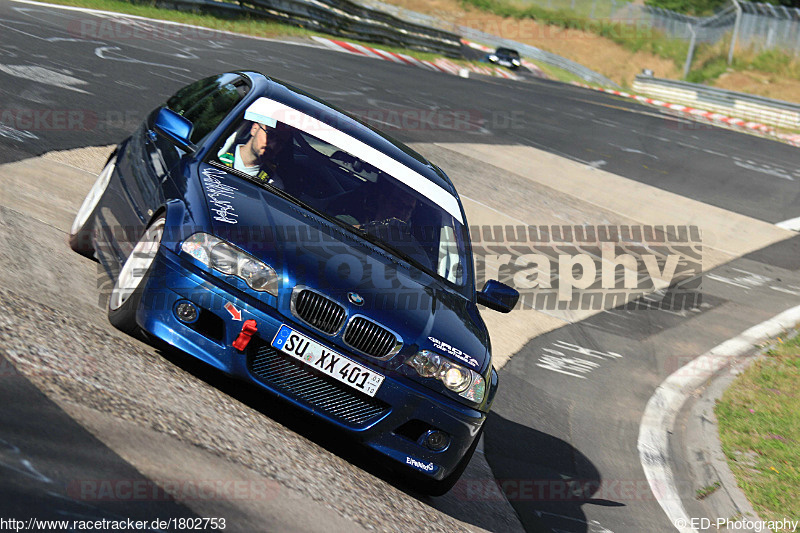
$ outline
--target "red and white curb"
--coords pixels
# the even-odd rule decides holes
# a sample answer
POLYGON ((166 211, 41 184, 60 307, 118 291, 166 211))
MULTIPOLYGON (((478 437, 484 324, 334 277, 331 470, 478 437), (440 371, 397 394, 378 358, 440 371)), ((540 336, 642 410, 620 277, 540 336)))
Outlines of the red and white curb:
POLYGON ((418 67, 459 76, 461 69, 466 68, 474 72, 486 75, 502 77, 508 79, 518 79, 518 77, 499 68, 482 67, 474 66, 463 67, 445 58, 439 58, 434 61, 422 60, 404 54, 387 51, 349 42, 313 36, 312 39, 330 48, 355 54, 418 67))
POLYGON ((747 121, 743 119, 731 117, 718 113, 702 110, 679 104, 665 102, 650 98, 621 91, 591 86, 575 82, 571 84, 578 86, 623 97, 630 98, 648 104, 666 108, 680 112, 694 118, 702 118, 716 122, 748 129, 773 136, 777 137, 791 145, 800 147, 800 135, 796 134, 777 133, 774 127, 759 123, 747 121))
POLYGON ((794 146, 800 147, 800 134, 795 134, 777 133, 777 137, 790 144, 794 146))

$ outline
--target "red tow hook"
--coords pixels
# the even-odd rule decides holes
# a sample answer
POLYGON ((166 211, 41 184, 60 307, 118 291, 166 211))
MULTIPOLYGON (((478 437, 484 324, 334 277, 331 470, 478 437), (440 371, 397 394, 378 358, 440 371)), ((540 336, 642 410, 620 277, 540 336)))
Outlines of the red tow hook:
POLYGON ((244 351, 249 343, 252 337, 257 331, 257 325, 256 320, 249 319, 244 322, 241 332, 238 337, 232 344, 234 348, 240 351, 244 351))

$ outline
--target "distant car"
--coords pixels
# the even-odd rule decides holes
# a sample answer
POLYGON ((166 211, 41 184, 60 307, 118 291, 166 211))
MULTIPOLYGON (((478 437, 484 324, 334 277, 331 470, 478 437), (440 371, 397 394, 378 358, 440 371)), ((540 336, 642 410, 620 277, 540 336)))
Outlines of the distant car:
POLYGON ((519 53, 515 50, 509 48, 499 47, 495 52, 488 54, 485 58, 486 61, 500 65, 515 70, 521 66, 521 59, 519 53))
POLYGON ((113 281, 108 307, 110 323, 127 332, 161 340, 226 373, 252 383, 281 400, 291 403, 384 455, 422 491, 438 495, 450 489, 471 459, 498 386, 487 330, 477 304, 508 313, 516 304, 518 292, 492 279, 477 292, 467 221, 458 194, 444 172, 415 152, 305 92, 256 72, 235 72, 202 79, 178 91, 116 149, 80 208, 70 232, 71 248, 99 260, 113 281))

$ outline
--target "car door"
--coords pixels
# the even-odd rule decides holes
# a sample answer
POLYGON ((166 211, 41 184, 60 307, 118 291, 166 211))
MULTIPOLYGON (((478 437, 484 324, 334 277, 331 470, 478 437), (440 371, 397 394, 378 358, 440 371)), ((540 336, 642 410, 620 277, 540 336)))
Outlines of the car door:
MULTIPOLYGON (((249 83, 241 76, 232 72, 200 80, 181 89, 167 101, 166 107, 188 119, 193 125, 189 141, 199 146, 204 140, 234 108, 249 91, 249 83)), ((163 183, 171 176, 171 172, 179 163, 185 153, 166 138, 155 133, 153 125, 160 110, 155 110, 146 121, 147 128, 144 145, 144 158, 151 183, 156 183, 154 195, 142 199, 151 205, 160 206, 163 202, 163 183)))
MULTIPOLYGON (((171 172, 187 154, 153 130, 154 122, 161 108, 156 108, 145 120, 126 142, 116 163, 117 182, 114 186, 114 208, 106 212, 106 225, 116 228, 112 233, 113 253, 120 264, 125 260, 144 231, 153 214, 165 201, 164 184, 170 178, 171 172)), ((198 145, 230 112, 248 92, 250 84, 241 76, 231 72, 197 81, 181 89, 166 101, 166 107, 184 116, 194 124, 189 140, 198 145)))
MULTIPOLYGON (((170 178, 170 173, 186 154, 167 139, 154 131, 154 124, 161 107, 153 110, 128 141, 125 157, 118 163, 120 176, 129 205, 127 223, 139 226, 147 223, 156 209, 164 203, 163 183, 170 178)), ((197 81, 181 89, 166 101, 166 107, 186 117, 194 125, 189 139, 197 146, 221 122, 249 90, 249 86, 239 74, 227 73, 197 81)))

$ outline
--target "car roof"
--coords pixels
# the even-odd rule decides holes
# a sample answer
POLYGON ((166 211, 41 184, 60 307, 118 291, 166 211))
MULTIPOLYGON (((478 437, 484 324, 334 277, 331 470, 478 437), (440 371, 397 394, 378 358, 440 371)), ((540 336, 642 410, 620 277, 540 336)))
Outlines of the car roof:
POLYGON ((253 82, 253 90, 250 95, 265 96, 311 116, 332 127, 338 129, 367 144, 408 167, 458 198, 455 188, 444 172, 424 157, 404 144, 375 129, 343 110, 286 82, 251 71, 241 72, 253 82))

